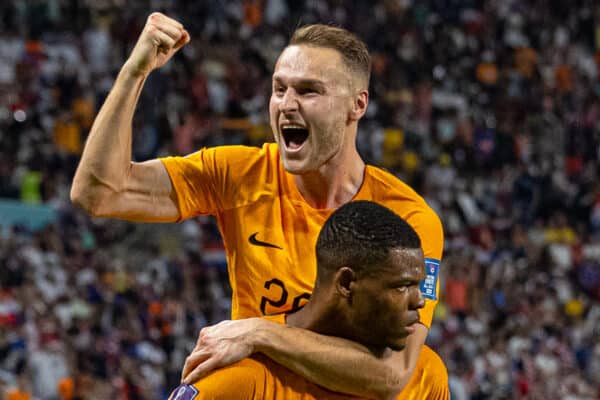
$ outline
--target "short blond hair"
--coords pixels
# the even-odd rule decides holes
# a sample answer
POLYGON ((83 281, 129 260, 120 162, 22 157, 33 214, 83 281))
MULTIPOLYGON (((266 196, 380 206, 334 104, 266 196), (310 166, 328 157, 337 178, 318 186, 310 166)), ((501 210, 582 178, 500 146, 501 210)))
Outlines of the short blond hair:
POLYGON ((313 24, 298 28, 293 34, 288 45, 304 45, 328 48, 338 51, 340 53, 345 64, 351 72, 358 76, 365 86, 365 89, 368 88, 371 70, 371 57, 365 43, 354 34, 343 28, 320 24, 313 24))

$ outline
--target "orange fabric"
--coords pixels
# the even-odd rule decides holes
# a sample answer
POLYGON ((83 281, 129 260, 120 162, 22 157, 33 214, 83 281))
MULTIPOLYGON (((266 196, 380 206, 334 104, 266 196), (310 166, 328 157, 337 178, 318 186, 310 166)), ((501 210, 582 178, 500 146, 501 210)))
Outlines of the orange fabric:
POLYGON ((82 144, 79 125, 72 119, 66 119, 60 118, 55 122, 53 135, 55 144, 61 149, 72 154, 81 154, 82 144))
MULTIPOLYGON (((176 191, 181 220, 203 214, 216 215, 226 250, 230 283, 233 291, 232 306, 232 319, 238 319, 293 310, 302 306, 311 295, 316 275, 315 243, 321 227, 333 209, 315 209, 308 205, 297 190, 293 176, 285 171, 280 161, 277 144, 270 143, 258 148, 239 146, 224 146, 201 150, 186 157, 170 157, 162 159, 176 191)), ((437 215, 414 190, 392 175, 373 166, 366 166, 364 182, 353 200, 371 200, 382 204, 393 210, 411 224, 421 238, 425 257, 440 260, 443 247, 443 233, 441 223, 437 215)), ((420 311, 421 322, 429 328, 437 300, 426 299, 426 307, 420 311)), ((439 278, 436 290, 439 298, 439 278)))
POLYGON ((244 359, 230 366, 216 370, 193 385, 199 391, 194 400, 210 399, 215 400, 245 399, 296 400, 312 400, 359 399, 357 397, 330 391, 310 382, 273 361, 265 356, 260 354, 244 359))
POLYGON ((6 399, 9 400, 30 400, 31 396, 26 392, 16 388, 13 388, 6 391, 6 399))
MULTIPOLYGON (((444 363, 436 352, 426 345, 424 345, 421 350, 414 372, 409 382, 396 398, 396 400, 421 400, 425 399, 432 400, 449 400, 448 372, 444 363)), ((285 324, 285 314, 278 314, 274 315, 270 315, 263 317, 277 323, 285 324)))
POLYGON ((261 24, 262 20, 262 13, 261 2, 258 0, 252 0, 244 2, 244 23, 248 25, 253 28, 257 27, 261 24))
POLYGON ((72 378, 63 378, 59 380, 57 387, 59 395, 62 400, 70 400, 73 398, 74 392, 74 382, 72 378))
POLYGON ((72 110, 73 114, 83 129, 88 130, 92 126, 95 116, 95 112, 94 105, 92 101, 83 97, 74 99, 72 105, 72 110))
POLYGON ((495 64, 491 63, 482 63, 477 66, 476 71, 476 75, 478 80, 483 83, 487 85, 495 85, 497 82, 499 77, 499 73, 497 68, 495 64))
POLYGON ((153 301, 149 303, 148 308, 148 312, 151 316, 155 317, 159 316, 162 312, 162 304, 157 301, 153 301))
MULTIPOLYGON (((221 369, 216 370, 193 385, 199 391, 194 400, 211 399, 218 400, 243 399, 298 400, 329 399, 359 399, 359 397, 331 391, 314 384, 261 354, 257 354, 221 369)), ((446 367, 439 356, 432 349, 425 345, 422 349, 415 371, 408 384, 396 398, 396 400, 449 400, 448 376, 446 367)))
POLYGON ((568 92, 572 91, 573 87, 572 72, 571 67, 567 65, 562 65, 557 67, 555 71, 556 87, 562 92, 568 92))
POLYGON ((527 47, 522 47, 515 50, 515 64, 517 69, 524 77, 528 78, 532 78, 534 74, 538 59, 537 53, 534 49, 527 47))
POLYGON ((425 344, 421 350, 416 367, 411 379, 407 385, 396 398, 396 400, 449 400, 450 396, 448 382, 448 375, 446 367, 438 354, 425 344))

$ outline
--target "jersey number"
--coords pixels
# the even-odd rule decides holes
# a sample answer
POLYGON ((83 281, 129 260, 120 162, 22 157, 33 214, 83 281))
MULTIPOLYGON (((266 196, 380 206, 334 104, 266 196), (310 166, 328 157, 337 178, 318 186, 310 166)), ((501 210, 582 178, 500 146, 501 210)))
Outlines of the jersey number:
MULTIPOLYGON (((283 282, 276 278, 270 280, 265 282, 264 286, 267 290, 271 290, 271 286, 276 286, 280 288, 280 293, 279 299, 276 300, 262 296, 260 306, 261 313, 264 315, 268 314, 266 308, 268 303, 272 307, 281 308, 286 304, 288 297, 288 292, 283 282)), ((291 309, 287 312, 292 313, 300 309, 310 298, 310 293, 303 293, 293 298, 291 309)), ((284 311, 282 310, 278 310, 274 312, 280 311, 284 311)), ((273 314, 273 311, 268 312, 273 314)))

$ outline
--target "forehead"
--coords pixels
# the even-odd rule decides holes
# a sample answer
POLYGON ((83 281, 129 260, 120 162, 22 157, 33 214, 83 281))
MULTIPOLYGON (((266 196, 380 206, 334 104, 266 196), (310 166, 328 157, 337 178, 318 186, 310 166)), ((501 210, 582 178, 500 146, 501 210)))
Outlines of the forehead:
POLYGON ((390 251, 387 265, 384 272, 392 279, 421 280, 425 279, 426 275, 423 253, 421 249, 394 249, 390 251))
POLYGON ((304 45, 293 45, 287 47, 282 53, 276 64, 273 76, 273 80, 292 80, 297 79, 320 80, 324 82, 335 82, 341 80, 348 80, 350 77, 341 55, 338 51, 329 48, 304 45))

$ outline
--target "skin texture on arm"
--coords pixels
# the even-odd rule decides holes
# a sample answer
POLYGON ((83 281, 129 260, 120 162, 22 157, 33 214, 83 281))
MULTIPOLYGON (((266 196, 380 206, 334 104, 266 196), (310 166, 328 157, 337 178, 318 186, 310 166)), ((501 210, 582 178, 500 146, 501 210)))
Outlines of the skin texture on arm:
POLYGON ((308 330, 275 323, 261 318, 251 318, 235 321, 225 321, 202 330, 196 348, 186 360, 182 375, 185 383, 192 383, 214 369, 229 365, 246 357, 253 353, 260 352, 308 380, 331 390, 374 399, 393 399, 408 382, 416 365, 418 354, 427 332, 427 328, 420 324, 416 324, 416 330, 407 340, 416 342, 409 347, 418 351, 391 352, 381 356, 376 356, 366 347, 346 339, 318 334, 308 330))
POLYGON ((335 337, 320 335, 308 330, 290 327, 286 325, 269 324, 262 335, 257 331, 256 351, 264 354, 293 371, 314 382, 331 390, 377 399, 393 399, 409 381, 416 365, 420 350, 427 333, 427 328, 419 324, 417 329, 407 340, 412 341, 413 345, 407 345, 405 350, 391 353, 378 358, 365 347, 355 342, 335 337))
POLYGON ((171 183, 165 168, 158 159, 140 163, 131 162, 132 132, 132 121, 138 99, 147 76, 154 69, 158 68, 168 61, 176 51, 189 41, 189 35, 178 22, 158 13, 150 15, 142 33, 129 58, 121 70, 110 93, 95 120, 85 146, 71 189, 71 200, 94 216, 123 218, 136 221, 163 222, 176 221, 179 216, 171 183))

